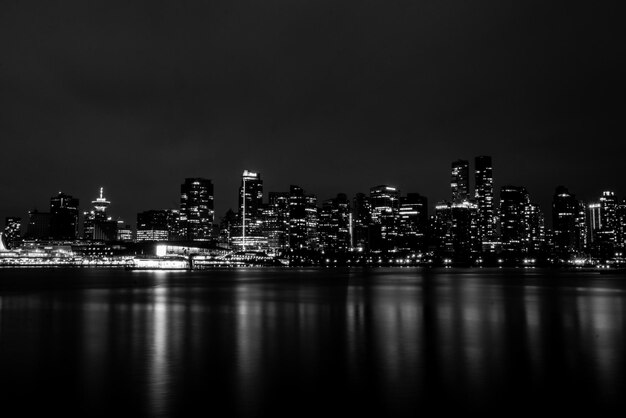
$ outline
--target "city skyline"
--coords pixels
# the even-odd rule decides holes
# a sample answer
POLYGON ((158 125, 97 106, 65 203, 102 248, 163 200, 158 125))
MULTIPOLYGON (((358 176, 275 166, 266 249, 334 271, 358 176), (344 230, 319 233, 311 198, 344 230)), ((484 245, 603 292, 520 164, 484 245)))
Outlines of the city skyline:
MULTIPOLYGON (((334 189, 322 195, 316 192, 316 185, 309 185, 287 180, 279 181, 286 186, 281 188, 266 185, 267 179, 275 177, 271 173, 255 170, 249 170, 254 173, 262 173, 264 182, 263 202, 267 202, 270 192, 278 192, 288 190, 291 185, 297 184, 317 196, 320 202, 333 197, 340 193, 353 197, 358 193, 366 192, 375 185, 386 184, 397 188, 404 193, 418 193, 428 198, 430 212, 434 211, 437 202, 445 200, 454 201, 450 185, 451 167, 455 164, 465 161, 469 162, 468 197, 475 199, 476 183, 475 172, 478 155, 458 160, 450 160, 445 164, 437 182, 424 182, 431 185, 443 183, 443 187, 439 188, 432 196, 440 196, 440 198, 435 198, 419 189, 404 188, 402 182, 379 182, 357 188, 352 192, 341 189, 334 189)), ((173 190, 161 187, 162 195, 156 198, 153 206, 140 205, 134 198, 127 201, 120 201, 110 196, 126 195, 132 184, 116 191, 100 184, 91 188, 102 193, 102 189, 106 190, 106 196, 111 201, 106 203, 111 205, 114 218, 133 223, 137 213, 150 210, 178 209, 180 196, 176 191, 180 186, 180 180, 170 179, 169 183, 177 183, 173 190)), ((590 202, 597 202, 603 190, 611 190, 619 196, 624 196, 620 189, 601 185, 587 195, 581 192, 571 183, 566 182, 552 185, 547 184, 539 190, 530 189, 525 183, 507 182, 500 178, 498 160, 488 155, 493 162, 493 204, 499 202, 501 186, 524 186, 533 197, 533 201, 538 203, 541 210, 546 213, 550 213, 555 187, 564 186, 577 195, 579 200, 590 202)), ((231 209, 237 212, 241 198, 237 192, 242 169, 234 178, 227 181, 236 185, 232 190, 226 190, 210 176, 197 176, 210 180, 216 191, 214 194, 215 206, 213 218, 216 223, 231 209)), ((3 200, 0 204, 0 219, 15 216, 26 218, 29 211, 36 209, 43 213, 49 209, 49 195, 32 198, 39 203, 16 212, 11 212, 6 208, 18 206, 10 200, 3 200)), ((81 210, 87 208, 86 202, 98 198, 95 192, 85 196, 61 188, 58 193, 67 193, 84 202, 81 210)), ((547 225, 552 225, 552 218, 546 220, 547 225)), ((433 179, 428 174, 424 178, 433 179)), ((182 178, 194 178, 188 176, 182 178)))

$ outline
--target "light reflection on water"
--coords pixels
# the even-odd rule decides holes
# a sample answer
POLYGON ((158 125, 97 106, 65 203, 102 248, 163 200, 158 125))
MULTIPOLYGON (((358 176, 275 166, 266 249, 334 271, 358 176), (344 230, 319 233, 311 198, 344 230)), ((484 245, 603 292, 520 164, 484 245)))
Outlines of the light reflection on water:
POLYGON ((31 410, 45 404, 47 409, 72 405, 68 415, 130 413, 142 416, 188 415, 192 411, 225 411, 232 416, 318 415, 331 407, 339 413, 374 412, 390 415, 410 415, 430 408, 497 411, 505 404, 531 409, 540 404, 556 410, 623 406, 625 358, 625 281, 619 277, 563 273, 486 270, 288 270, 241 269, 183 273, 82 270, 3 270, 0 279, 0 374, 4 376, 3 401, 31 410))

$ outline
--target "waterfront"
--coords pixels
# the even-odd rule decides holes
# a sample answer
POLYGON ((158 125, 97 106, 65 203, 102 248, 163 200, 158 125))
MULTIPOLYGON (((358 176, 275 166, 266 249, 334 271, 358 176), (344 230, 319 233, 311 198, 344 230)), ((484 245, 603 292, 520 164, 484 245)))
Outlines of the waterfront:
POLYGON ((624 408, 626 383, 626 280, 618 275, 532 269, 429 269, 407 268, 350 269, 295 269, 245 268, 179 272, 60 268, 56 269, 0 269, 0 374, 2 378, 1 404, 4 410, 19 408, 22 414, 60 412, 66 416, 188 416, 193 415, 256 416, 378 413, 385 416, 415 415, 425 411, 477 411, 505 414, 550 410, 556 412, 624 408))

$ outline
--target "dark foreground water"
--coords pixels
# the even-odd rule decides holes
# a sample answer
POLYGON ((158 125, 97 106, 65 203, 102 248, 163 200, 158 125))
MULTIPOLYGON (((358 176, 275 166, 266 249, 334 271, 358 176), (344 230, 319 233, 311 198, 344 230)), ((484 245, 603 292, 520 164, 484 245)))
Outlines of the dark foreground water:
POLYGON ((409 416, 449 412, 480 412, 502 416, 550 411, 556 413, 626 409, 626 279, 620 276, 533 270, 302 269, 250 269, 191 272, 130 272, 118 270, 0 269, 0 416, 51 414, 70 416, 323 416, 350 415, 409 416))

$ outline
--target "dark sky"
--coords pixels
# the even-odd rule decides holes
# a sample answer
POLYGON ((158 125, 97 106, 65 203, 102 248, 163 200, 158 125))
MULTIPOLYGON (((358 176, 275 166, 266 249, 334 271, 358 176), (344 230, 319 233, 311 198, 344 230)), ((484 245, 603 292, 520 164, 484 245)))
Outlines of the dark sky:
POLYGON ((35 206, 46 210, 50 196, 61 190, 80 198, 83 210, 102 184, 113 203, 111 212, 133 222, 136 211, 178 206, 178 187, 184 177, 199 176, 214 179, 217 216, 235 204, 239 177, 244 167, 262 172, 266 191, 282 191, 295 183, 325 199, 339 192, 354 193, 382 183, 397 185, 404 192, 421 192, 433 202, 448 197, 449 162, 486 153, 493 156, 496 184, 525 185, 546 211, 555 186, 563 183, 581 198, 594 198, 606 187, 626 196, 624 169, 625 54, 623 17, 610 2, 468 0, 272 0, 166 1, 4 0, 0 2, 0 216, 22 215, 35 206))

